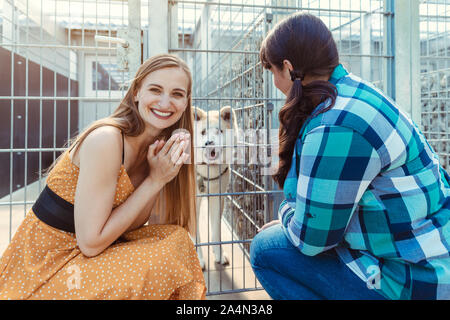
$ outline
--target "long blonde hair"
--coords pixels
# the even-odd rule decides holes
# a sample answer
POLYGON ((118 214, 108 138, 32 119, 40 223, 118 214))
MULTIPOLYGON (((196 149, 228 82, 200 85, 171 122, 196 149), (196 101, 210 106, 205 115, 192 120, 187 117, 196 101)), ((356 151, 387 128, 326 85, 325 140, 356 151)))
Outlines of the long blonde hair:
MULTIPOLYGON (((174 55, 168 54, 161 54, 152 57, 145 61, 139 68, 126 94, 119 105, 111 115, 105 118, 95 121, 86 129, 67 143, 71 146, 63 152, 53 163, 47 171, 47 174, 55 165, 59 159, 76 147, 75 151, 88 135, 94 130, 103 126, 112 126, 118 128, 127 136, 135 137, 144 132, 145 124, 139 114, 138 107, 134 99, 135 94, 139 89, 143 79, 149 74, 160 69, 179 67, 185 72, 189 79, 187 96, 188 100, 186 109, 179 120, 172 126, 163 130, 158 138, 168 140, 172 132, 177 129, 186 129, 193 138, 192 100, 191 96, 192 88, 192 77, 188 66, 183 60, 174 55)), ((155 208, 164 208, 165 219, 164 223, 169 224, 175 224, 181 226, 193 235, 196 227, 196 197, 195 174, 195 167, 193 143, 190 143, 190 162, 183 165, 176 177, 164 186, 160 195, 155 204, 155 208)))

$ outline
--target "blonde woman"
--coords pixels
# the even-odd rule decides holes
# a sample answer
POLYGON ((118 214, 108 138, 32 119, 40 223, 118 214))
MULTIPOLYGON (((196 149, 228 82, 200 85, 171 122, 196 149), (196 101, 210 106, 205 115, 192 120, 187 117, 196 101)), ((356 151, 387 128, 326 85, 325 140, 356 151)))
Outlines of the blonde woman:
POLYGON ((190 140, 193 130, 191 103, 192 78, 188 66, 176 56, 164 54, 152 57, 140 67, 123 100, 111 116, 97 121, 74 139, 74 143, 56 160, 48 174, 46 187, 18 229, 0 261, 0 299, 204 299, 206 290, 203 276, 193 244, 189 236, 195 226, 195 188, 193 150, 190 140), (153 213, 158 214, 163 223, 145 225, 153 213))

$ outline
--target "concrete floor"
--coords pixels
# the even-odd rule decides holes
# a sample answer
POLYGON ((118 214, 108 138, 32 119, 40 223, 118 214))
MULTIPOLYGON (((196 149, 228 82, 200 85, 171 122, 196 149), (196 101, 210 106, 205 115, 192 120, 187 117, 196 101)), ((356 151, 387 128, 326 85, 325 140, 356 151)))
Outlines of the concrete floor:
MULTIPOLYGON (((228 266, 223 266, 214 262, 214 255, 211 247, 199 246, 203 251, 203 256, 206 263, 206 267, 204 273, 206 284, 209 293, 224 292, 232 290, 253 290, 249 291, 233 293, 213 294, 207 296, 207 299, 214 300, 267 300, 271 297, 263 290, 254 290, 259 288, 262 288, 254 274, 249 261, 247 257, 239 244, 224 244, 222 249, 228 257, 230 262, 228 266)), ((227 241, 236 240, 227 224, 222 219, 222 241, 227 241)), ((200 214, 199 221, 208 221, 207 216, 207 198, 202 198, 205 200, 200 203, 200 214)), ((200 243, 208 242, 208 231, 206 223, 200 223, 200 243)))
MULTIPOLYGON (((212 247, 201 246, 206 264, 204 274, 208 291, 207 300, 269 300, 270 298, 266 292, 262 289, 258 290, 261 286, 255 277, 247 257, 244 253, 239 244, 226 244, 221 246, 231 263, 225 267, 214 262, 214 256, 212 252, 212 247), (223 293, 232 290, 244 290, 244 292, 228 293, 223 293)), ((22 221, 25 215, 32 205, 32 203, 28 205, 0 205, 0 254, 2 254, 16 230, 22 221)), ((24 202, 24 200, 34 202, 39 193, 39 183, 36 182, 27 186, 26 190, 23 188, 1 199, 0 202, 24 202)), ((229 241, 234 239, 231 230, 227 227, 226 223, 222 223, 222 241, 229 241)), ((208 242, 208 232, 206 224, 200 224, 201 242, 208 242)), ((200 221, 207 221, 207 204, 204 200, 201 205, 200 221)), ((41 182, 41 188, 45 187, 45 182, 41 182)))
POLYGON ((31 204, 25 205, 22 204, 18 205, 0 205, 0 255, 5 250, 14 234, 28 211, 32 207, 32 203, 36 200, 40 190, 39 187, 43 188, 45 185, 45 181, 41 179, 41 186, 39 186, 39 182, 32 183, 25 188, 20 189, 0 199, 0 203, 19 202, 31 202, 31 204))

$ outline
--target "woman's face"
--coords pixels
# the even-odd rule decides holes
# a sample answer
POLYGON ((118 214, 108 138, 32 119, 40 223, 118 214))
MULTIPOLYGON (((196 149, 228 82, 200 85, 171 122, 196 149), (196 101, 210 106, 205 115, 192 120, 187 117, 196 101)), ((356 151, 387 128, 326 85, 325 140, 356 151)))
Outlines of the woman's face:
POLYGON ((189 79, 187 75, 181 68, 174 67, 157 70, 147 75, 141 83, 141 85, 134 98, 138 105, 139 114, 146 123, 146 124, 159 131, 169 127, 176 123, 181 117, 187 106, 188 100, 188 91, 189 79))
POLYGON ((274 85, 285 95, 287 96, 293 84, 293 83, 290 76, 289 69, 288 65, 285 63, 283 63, 283 68, 279 70, 276 66, 272 66, 269 70, 272 72, 273 76, 274 85))

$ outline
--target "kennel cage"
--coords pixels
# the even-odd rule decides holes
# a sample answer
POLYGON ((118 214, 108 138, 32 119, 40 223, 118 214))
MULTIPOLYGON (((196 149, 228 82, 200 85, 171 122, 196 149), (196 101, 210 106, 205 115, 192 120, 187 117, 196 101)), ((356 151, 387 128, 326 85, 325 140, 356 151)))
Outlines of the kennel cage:
POLYGON ((227 189, 215 194, 208 192, 197 196, 207 206, 204 215, 209 223, 208 200, 215 195, 223 198, 222 241, 213 243, 207 227, 196 245, 206 251, 207 268, 205 272, 209 295, 242 292, 262 289, 251 271, 248 257, 250 242, 260 226, 275 217, 282 195, 268 174, 260 174, 269 165, 261 155, 273 156, 272 149, 278 126, 277 114, 285 99, 273 85, 270 73, 263 69, 259 61, 259 47, 264 36, 279 21, 293 12, 304 11, 319 16, 332 31, 343 63, 351 72, 368 80, 397 100, 421 127, 440 157, 444 167, 449 171, 449 85, 448 78, 449 61, 448 38, 450 4, 446 0, 413 1, 371 0, 164 0, 0 0, 1 65, 0 107, 1 113, 0 170, 0 253, 5 249, 16 229, 45 185, 45 179, 42 173, 63 150, 66 141, 93 121, 111 113, 122 97, 139 63, 155 53, 167 52, 179 55, 190 65, 193 77, 193 104, 205 110, 216 110, 228 105, 235 110, 239 134, 237 147, 245 151, 241 163, 231 164, 231 180, 227 189), (222 267, 214 264, 210 248, 218 245, 228 252, 231 265, 222 267))

